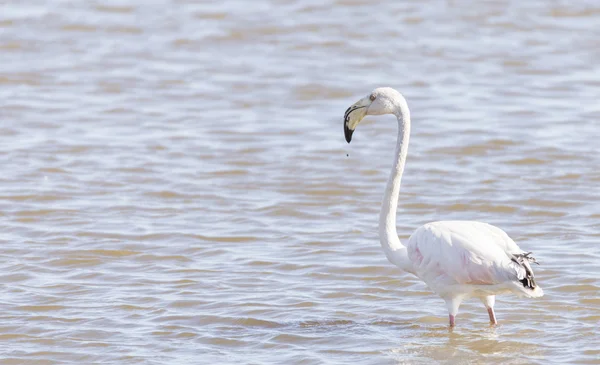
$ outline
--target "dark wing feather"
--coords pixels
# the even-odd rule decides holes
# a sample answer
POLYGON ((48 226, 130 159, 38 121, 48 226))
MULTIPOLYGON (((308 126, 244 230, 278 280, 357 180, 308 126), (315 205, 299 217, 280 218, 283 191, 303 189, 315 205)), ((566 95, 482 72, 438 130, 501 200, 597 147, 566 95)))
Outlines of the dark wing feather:
POLYGON ((519 280, 525 288, 532 289, 536 289, 536 284, 534 278, 533 270, 531 268, 530 263, 534 263, 539 264, 535 258, 531 256, 531 251, 526 253, 518 254, 512 254, 511 260, 519 266, 523 270, 519 270, 517 274, 519 280))

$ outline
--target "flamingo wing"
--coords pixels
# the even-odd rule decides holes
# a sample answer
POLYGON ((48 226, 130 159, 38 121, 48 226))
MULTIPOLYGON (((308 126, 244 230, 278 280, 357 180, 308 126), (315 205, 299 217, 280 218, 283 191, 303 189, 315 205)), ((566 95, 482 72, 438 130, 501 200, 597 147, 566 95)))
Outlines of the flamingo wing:
POLYGON ((433 289, 439 292, 445 287, 459 285, 494 285, 510 282, 526 280, 529 276, 533 281, 533 273, 529 265, 532 259, 502 230, 486 223, 467 221, 444 221, 430 223, 421 227, 411 236, 407 245, 407 253, 410 260, 413 264, 415 273, 425 281, 433 289))

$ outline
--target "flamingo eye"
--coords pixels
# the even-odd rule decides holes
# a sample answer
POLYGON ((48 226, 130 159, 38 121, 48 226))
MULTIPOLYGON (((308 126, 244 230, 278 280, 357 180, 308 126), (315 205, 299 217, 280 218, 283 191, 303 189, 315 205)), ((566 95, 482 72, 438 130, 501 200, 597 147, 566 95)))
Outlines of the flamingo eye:
POLYGON ((370 100, 373 101, 376 99, 376 96, 372 94, 371 96, 370 94, 370 100))

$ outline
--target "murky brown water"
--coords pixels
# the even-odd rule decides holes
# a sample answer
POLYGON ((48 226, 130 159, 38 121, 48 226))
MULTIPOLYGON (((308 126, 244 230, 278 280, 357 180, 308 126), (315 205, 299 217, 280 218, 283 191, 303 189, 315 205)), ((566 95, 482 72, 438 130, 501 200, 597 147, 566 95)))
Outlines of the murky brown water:
POLYGON ((600 5, 594 2, 500 1, 464 5, 458 1, 392 2, 352 1, 246 1, 76 2, 8 1, 0 6, 0 152, 3 172, 0 177, 0 364, 265 364, 600 363, 600 203, 600 103, 600 5), (405 93, 412 111, 413 131, 397 224, 404 239, 422 223, 440 219, 476 219, 499 225, 542 263, 536 272, 547 296, 538 301, 499 296, 496 309, 502 325, 490 329, 483 306, 473 299, 462 306, 457 330, 448 333, 445 304, 420 282, 389 264, 378 246, 377 225, 380 201, 392 158, 396 124, 393 117, 369 118, 360 126, 350 147, 343 141, 342 118, 345 108, 377 86, 393 86, 405 93))

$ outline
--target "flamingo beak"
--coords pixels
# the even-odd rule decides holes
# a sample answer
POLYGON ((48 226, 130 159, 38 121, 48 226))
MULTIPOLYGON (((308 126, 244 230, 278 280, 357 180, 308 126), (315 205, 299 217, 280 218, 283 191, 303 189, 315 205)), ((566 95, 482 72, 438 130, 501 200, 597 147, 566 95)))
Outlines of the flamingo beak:
POLYGON ((347 109, 344 115, 344 133, 346 141, 349 143, 351 142, 353 132, 357 126, 367 113, 368 108, 371 102, 368 97, 360 100, 347 109))
POLYGON ((354 131, 348 127, 348 122, 345 121, 344 126, 344 133, 347 143, 350 143, 352 138, 352 135, 354 131))

